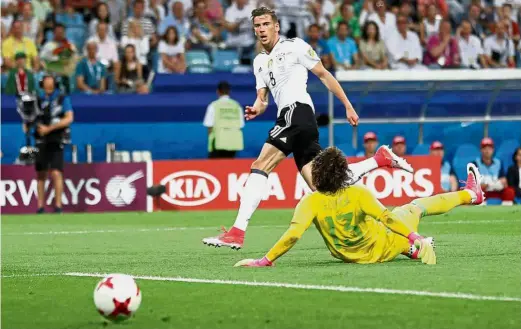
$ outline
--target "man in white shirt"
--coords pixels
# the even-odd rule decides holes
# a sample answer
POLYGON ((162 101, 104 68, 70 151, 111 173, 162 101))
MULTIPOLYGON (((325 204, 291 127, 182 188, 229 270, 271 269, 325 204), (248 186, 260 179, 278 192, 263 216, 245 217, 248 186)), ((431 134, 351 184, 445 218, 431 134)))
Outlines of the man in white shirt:
POLYGON ((497 12, 501 10, 504 4, 510 4, 512 9, 510 13, 510 19, 517 23, 518 22, 518 18, 519 8, 521 8, 521 0, 494 0, 494 6, 497 12))
POLYGON ((376 11, 369 14, 365 11, 361 14, 360 19, 360 25, 363 26, 366 21, 371 21, 375 22, 378 26, 381 37, 384 41, 395 33, 397 28, 396 23, 396 18, 395 14, 387 11, 386 4, 384 0, 378 0, 375 5, 376 5, 376 11))
POLYGON ((400 15, 397 20, 399 30, 387 39, 386 44, 390 57, 390 65, 393 70, 426 70, 427 68, 421 64, 423 57, 423 51, 418 37, 416 33, 408 30, 408 21, 407 17, 400 15))
POLYGON ((458 39, 459 47, 460 50, 461 66, 465 68, 479 69, 480 67, 489 68, 486 60, 484 54, 480 39, 474 35, 472 35, 472 26, 468 20, 463 20, 460 27, 460 35, 458 39))
POLYGON ((515 47, 511 39, 508 38, 506 31, 506 25, 502 22, 497 22, 496 25, 496 33, 486 38, 484 44, 484 52, 488 63, 491 68, 513 68, 515 65, 514 59, 515 53, 515 47))
POLYGON ((94 36, 88 39, 88 43, 92 41, 96 42, 98 46, 97 59, 103 64, 108 67, 112 65, 116 68, 119 66, 119 59, 116 40, 111 39, 108 35, 108 25, 104 22, 99 22, 97 28, 97 34, 94 36))
MULTIPOLYGON (((311 166, 313 160, 322 150, 318 140, 318 129, 312 100, 307 91, 308 70, 313 72, 322 82, 342 103, 345 108, 348 122, 352 125, 358 125, 358 116, 340 85, 333 75, 325 69, 316 53, 309 44, 298 38, 282 40, 279 34, 280 26, 275 12, 265 7, 261 7, 252 11, 252 21, 255 33, 264 50, 255 58, 253 67, 256 80, 257 97, 253 106, 246 106, 245 116, 246 120, 252 120, 265 112, 268 105, 268 94, 270 90, 278 108, 277 119, 258 157, 251 166, 251 171, 241 195, 240 207, 233 227, 219 236, 202 239, 204 243, 211 246, 224 246, 236 249, 242 248, 245 233, 249 220, 262 200, 268 187, 268 175, 282 161, 292 153, 298 169, 308 186, 313 189, 311 166)), ((382 165, 390 164, 394 158, 388 150, 387 155, 364 160, 357 165, 360 172, 368 172, 382 165)), ((355 172, 354 168, 350 164, 350 171, 355 172)))
MULTIPOLYGON (((149 37, 156 31, 155 26, 151 19, 145 16, 144 17, 145 7, 145 0, 135 0, 133 6, 133 18, 139 21, 143 30, 144 34, 149 37)), ((121 33, 123 35, 128 35, 128 25, 132 17, 128 17, 124 22, 122 26, 121 33)))
POLYGON ((242 48, 252 47, 255 42, 254 36, 249 19, 252 11, 255 8, 249 4, 247 0, 237 0, 225 11, 225 17, 221 22, 222 26, 229 32, 226 41, 226 47, 237 48, 244 47, 242 48))

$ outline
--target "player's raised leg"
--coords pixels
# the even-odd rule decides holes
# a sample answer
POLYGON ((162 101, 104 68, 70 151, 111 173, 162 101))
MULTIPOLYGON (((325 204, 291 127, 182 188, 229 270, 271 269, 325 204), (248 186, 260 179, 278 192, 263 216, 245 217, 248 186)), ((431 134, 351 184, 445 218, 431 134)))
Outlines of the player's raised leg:
MULTIPOLYGON (((473 164, 469 163, 467 166, 468 177, 464 189, 460 191, 440 194, 429 197, 416 199, 409 204, 394 209, 393 212, 397 214, 400 219, 402 219, 409 228, 414 231, 418 231, 419 222, 422 217, 444 214, 450 211, 454 208, 463 205, 479 205, 483 203, 484 199, 484 193, 481 188, 481 176, 477 167, 473 164)), ((409 248, 402 253, 412 258, 417 258, 418 251, 414 245, 410 244, 409 248)), ((434 240, 431 244, 434 245, 434 240)))
POLYGON ((233 227, 228 231, 224 230, 222 234, 218 236, 203 239, 203 243, 212 246, 220 247, 221 246, 231 247, 233 249, 240 249, 243 245, 245 232, 247 228, 249 220, 259 205, 265 193, 267 184, 268 174, 287 156, 273 145, 266 143, 263 147, 259 156, 252 164, 250 173, 241 196, 239 210, 233 227))

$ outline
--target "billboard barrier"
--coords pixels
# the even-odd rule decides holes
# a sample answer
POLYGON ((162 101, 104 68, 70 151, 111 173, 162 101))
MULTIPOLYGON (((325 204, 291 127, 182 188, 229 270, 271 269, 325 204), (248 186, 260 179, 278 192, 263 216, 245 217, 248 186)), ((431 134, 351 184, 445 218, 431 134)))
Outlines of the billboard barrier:
MULTIPOLYGON (((122 211, 147 211, 147 205, 146 189, 147 185, 147 165, 143 163, 99 163, 95 164, 69 164, 64 166, 64 191, 62 197, 64 212, 99 212, 122 211)), ((33 166, 13 165, 1 165, 0 204, 3 214, 12 214, 35 213, 37 209, 37 185, 36 174, 33 166)), ((45 186, 46 193, 45 204, 52 207, 55 193, 52 182, 48 179, 45 186)))
MULTIPOLYGON (((154 202, 154 210, 190 210, 237 209, 242 191, 248 177, 252 160, 248 159, 229 160, 159 161, 153 162, 153 183, 166 185, 166 193, 154 202)), ((415 156, 406 158, 416 171, 412 175, 401 170, 385 169, 378 169, 365 176, 363 182, 377 196, 384 205, 399 205, 407 203, 416 198, 429 196, 441 192, 440 181, 441 162, 439 158, 428 156, 415 156)), ((309 191, 304 179, 300 176, 292 159, 286 159, 269 175, 267 191, 260 208, 293 208, 304 194, 309 191)), ((359 162, 362 158, 349 158, 349 162, 359 162)))

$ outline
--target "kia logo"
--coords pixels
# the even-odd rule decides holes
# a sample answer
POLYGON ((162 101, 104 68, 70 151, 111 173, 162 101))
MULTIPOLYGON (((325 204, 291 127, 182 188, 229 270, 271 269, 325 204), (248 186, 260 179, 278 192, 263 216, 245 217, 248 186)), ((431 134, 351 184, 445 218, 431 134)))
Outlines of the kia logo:
POLYGON ((163 200, 173 205, 189 207, 203 205, 208 203, 215 199, 219 195, 221 188, 219 181, 213 176, 204 172, 192 170, 188 171, 184 171, 176 172, 165 177, 159 182, 166 187, 166 192, 161 196, 163 200))

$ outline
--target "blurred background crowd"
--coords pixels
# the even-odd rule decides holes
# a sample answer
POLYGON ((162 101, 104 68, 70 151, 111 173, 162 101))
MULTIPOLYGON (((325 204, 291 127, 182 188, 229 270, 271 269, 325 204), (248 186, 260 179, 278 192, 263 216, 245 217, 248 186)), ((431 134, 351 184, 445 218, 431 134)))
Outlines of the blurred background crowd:
POLYGON ((249 72, 253 58, 259 50, 253 34, 250 19, 251 10, 259 5, 274 8, 279 16, 282 34, 287 38, 300 37, 310 43, 330 70, 414 70, 461 68, 513 68, 521 66, 520 54, 521 50, 519 25, 521 0, 347 0, 341 1, 325 0, 173 0, 32 0, 1 0, 2 69, 3 91, 9 95, 38 88, 37 80, 45 71, 60 77, 62 87, 65 91, 95 94, 104 93, 149 93, 155 73, 180 74, 218 71, 249 72))

